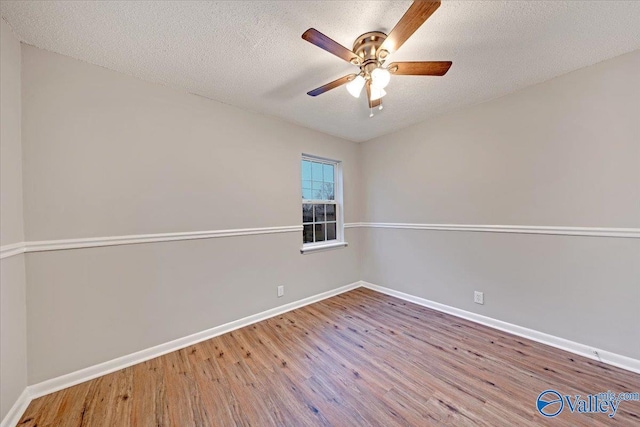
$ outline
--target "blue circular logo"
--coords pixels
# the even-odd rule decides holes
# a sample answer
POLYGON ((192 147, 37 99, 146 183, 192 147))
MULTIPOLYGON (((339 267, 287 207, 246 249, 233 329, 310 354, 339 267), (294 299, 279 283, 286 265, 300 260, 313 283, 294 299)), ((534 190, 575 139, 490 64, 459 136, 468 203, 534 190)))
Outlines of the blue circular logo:
POLYGON ((563 410, 564 406, 564 402, 561 395, 557 391, 553 390, 545 390, 538 396, 536 405, 539 413, 546 417, 555 417, 563 410))

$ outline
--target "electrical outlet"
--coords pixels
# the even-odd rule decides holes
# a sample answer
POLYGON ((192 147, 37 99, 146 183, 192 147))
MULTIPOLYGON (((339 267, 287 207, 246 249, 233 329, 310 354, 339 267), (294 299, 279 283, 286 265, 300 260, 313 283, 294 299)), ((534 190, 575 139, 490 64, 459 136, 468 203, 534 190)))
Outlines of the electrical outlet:
POLYGON ((281 285, 277 287, 277 295, 278 297, 282 297, 284 294, 284 287, 285 286, 281 285))
POLYGON ((484 296, 483 292, 475 291, 474 292, 474 303, 480 304, 484 304, 484 296))

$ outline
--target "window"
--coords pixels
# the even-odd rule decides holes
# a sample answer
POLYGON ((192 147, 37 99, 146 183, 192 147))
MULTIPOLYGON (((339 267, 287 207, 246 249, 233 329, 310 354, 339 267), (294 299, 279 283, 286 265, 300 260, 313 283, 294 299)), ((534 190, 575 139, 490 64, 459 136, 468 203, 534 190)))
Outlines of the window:
POLYGON ((341 165, 338 161, 303 155, 301 164, 302 188, 303 252, 340 246, 346 246, 343 237, 342 205, 342 188, 341 165))

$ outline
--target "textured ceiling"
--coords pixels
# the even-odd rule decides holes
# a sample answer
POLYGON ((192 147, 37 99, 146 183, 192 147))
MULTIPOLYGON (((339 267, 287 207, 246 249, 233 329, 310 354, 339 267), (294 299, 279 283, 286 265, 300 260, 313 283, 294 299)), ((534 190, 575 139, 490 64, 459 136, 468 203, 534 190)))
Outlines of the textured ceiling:
POLYGON ((246 109, 271 115, 353 141, 364 141, 465 105, 478 103, 585 66, 640 48, 640 2, 550 1, 445 1, 435 13, 389 60, 453 60, 453 66, 445 77, 394 76, 387 89, 383 110, 370 120, 365 100, 352 98, 342 86, 314 99, 306 95, 307 91, 358 69, 300 39, 308 27, 314 27, 349 48, 360 33, 374 30, 389 31, 410 5, 411 1, 295 1, 242 2, 102 1, 1 1, 1 13, 23 42, 151 81, 161 83, 246 109))

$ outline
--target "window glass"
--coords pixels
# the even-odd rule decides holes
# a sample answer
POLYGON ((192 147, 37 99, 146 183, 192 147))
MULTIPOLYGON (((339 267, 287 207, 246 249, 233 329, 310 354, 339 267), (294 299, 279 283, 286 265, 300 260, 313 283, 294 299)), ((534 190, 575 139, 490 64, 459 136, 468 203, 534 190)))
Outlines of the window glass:
POLYGON ((318 242, 324 241, 326 240, 325 235, 325 226, 324 222, 319 224, 315 224, 315 241, 318 242))
POLYGON ((337 163, 319 158, 317 162, 310 158, 303 158, 301 165, 302 191, 303 244, 337 240, 341 232, 338 213, 340 207, 336 201, 336 192, 342 190, 336 186, 337 163))
POLYGON ((313 205, 311 204, 303 204, 303 223, 308 223, 313 222, 313 205))
POLYGON ((314 241, 313 224, 307 224, 303 225, 303 243, 313 243, 314 241))
POLYGON ((303 194, 302 196, 304 200, 310 200, 314 197, 312 197, 313 193, 311 189, 304 189, 303 187, 303 194))
POLYGON ((336 238, 336 223, 328 223, 326 224, 327 234, 327 240, 335 240, 336 238))
POLYGON ((325 205, 320 204, 316 204, 315 206, 314 204, 314 222, 318 223, 323 222, 325 222, 325 205))
POLYGON ((322 182, 323 180, 323 167, 322 163, 312 162, 312 180, 322 182))
POLYGON ((334 181, 334 165, 330 165, 326 164, 324 165, 323 166, 323 181, 333 183, 334 181))
POLYGON ((335 199, 334 190, 334 184, 332 183, 324 183, 323 190, 322 199, 320 200, 333 200, 335 199))
POLYGON ((326 221, 336 221, 336 218, 335 205, 331 204, 326 204, 325 207, 326 217, 326 221))
POLYGON ((305 181, 310 181, 312 180, 311 175, 311 162, 304 160, 302 162, 302 180, 305 181))

